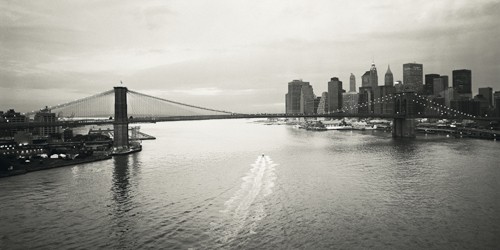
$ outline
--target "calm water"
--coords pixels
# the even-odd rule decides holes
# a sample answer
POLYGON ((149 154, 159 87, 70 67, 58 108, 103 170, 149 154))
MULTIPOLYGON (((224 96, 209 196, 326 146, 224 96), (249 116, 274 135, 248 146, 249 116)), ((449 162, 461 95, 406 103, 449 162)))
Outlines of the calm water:
POLYGON ((284 126, 265 126, 245 120, 224 121, 190 121, 142 125, 142 131, 157 136, 157 141, 144 141, 142 152, 105 161, 31 173, 26 175, 0 179, 0 249, 135 249, 140 248, 185 249, 189 248, 202 249, 222 248, 249 249, 432 249, 455 248, 499 249, 500 242, 500 143, 486 140, 448 138, 441 136, 421 136, 414 140, 393 140, 389 133, 371 131, 361 132, 332 131, 311 132, 284 126))

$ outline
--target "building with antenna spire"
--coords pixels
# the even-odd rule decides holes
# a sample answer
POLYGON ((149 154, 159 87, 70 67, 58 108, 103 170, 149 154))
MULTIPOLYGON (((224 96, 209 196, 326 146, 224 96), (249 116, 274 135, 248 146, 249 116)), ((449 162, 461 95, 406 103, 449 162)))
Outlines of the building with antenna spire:
POLYGON ((388 67, 386 74, 385 72, 385 82, 384 80, 385 84, 383 85, 388 86, 392 86, 394 85, 394 81, 393 74, 391 71, 390 66, 389 64, 388 67))
POLYGON ((378 76, 376 67, 374 62, 373 61, 370 70, 370 75, 369 82, 370 80, 370 85, 372 88, 372 90, 375 90, 377 88, 378 84, 378 76))
POLYGON ((356 79, 353 73, 351 73, 350 78, 350 87, 349 92, 356 92, 356 79))

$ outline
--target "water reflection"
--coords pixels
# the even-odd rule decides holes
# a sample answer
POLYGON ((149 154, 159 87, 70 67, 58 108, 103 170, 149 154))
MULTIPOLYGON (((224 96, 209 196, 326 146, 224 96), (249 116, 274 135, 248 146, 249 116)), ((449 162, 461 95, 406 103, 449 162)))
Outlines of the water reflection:
POLYGON ((114 160, 113 179, 113 184, 112 188, 113 194, 113 198, 117 203, 121 203, 125 201, 129 198, 129 187, 130 183, 129 176, 130 175, 129 170, 129 156, 116 156, 112 159, 114 160))
POLYGON ((417 153, 416 151, 418 147, 417 146, 415 139, 405 138, 393 138, 391 142, 392 149, 393 150, 389 151, 393 153, 393 157, 397 159, 398 160, 402 160, 404 161, 413 158, 417 153))
POLYGON ((112 227, 113 229, 110 236, 110 244, 111 244, 120 249, 129 247, 134 243, 130 241, 131 237, 128 234, 136 229, 136 222, 132 217, 136 215, 133 210, 136 206, 134 201, 133 188, 133 178, 137 173, 137 156, 129 155, 123 156, 115 156, 114 159, 113 180, 111 190, 114 203, 113 210, 111 214, 113 223, 112 227))

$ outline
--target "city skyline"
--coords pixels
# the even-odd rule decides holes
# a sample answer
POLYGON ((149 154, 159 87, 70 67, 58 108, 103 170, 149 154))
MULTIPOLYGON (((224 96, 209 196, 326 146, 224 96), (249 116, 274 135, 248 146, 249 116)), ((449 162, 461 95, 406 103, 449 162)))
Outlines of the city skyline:
POLYGON ((115 3, 86 3, 68 4, 63 2, 39 3, 0 3, 3 13, 0 38, 2 57, 0 61, 0 111, 12 108, 23 112, 80 98, 99 91, 108 89, 122 81, 130 88, 150 91, 168 99, 239 112, 284 112, 283 94, 286 84, 294 79, 303 79, 311 84, 317 96, 326 90, 329 79, 337 77, 346 84, 352 72, 356 77, 356 89, 361 86, 361 77, 373 60, 380 70, 377 82, 382 83, 385 70, 389 64, 395 81, 402 80, 402 64, 415 62, 423 64, 423 74, 436 74, 452 76, 452 70, 469 68, 472 72, 472 91, 474 96, 482 86, 500 90, 500 83, 496 78, 499 67, 500 49, 496 45, 500 32, 496 27, 500 1, 484 1, 480 3, 450 1, 426 2, 404 1, 385 1, 381 3, 366 3, 355 1, 349 3, 296 1, 289 3, 242 2, 214 1, 207 3, 188 4, 174 1, 166 4, 154 1, 146 3, 133 2, 115 3), (337 10, 333 16, 330 10, 337 10))

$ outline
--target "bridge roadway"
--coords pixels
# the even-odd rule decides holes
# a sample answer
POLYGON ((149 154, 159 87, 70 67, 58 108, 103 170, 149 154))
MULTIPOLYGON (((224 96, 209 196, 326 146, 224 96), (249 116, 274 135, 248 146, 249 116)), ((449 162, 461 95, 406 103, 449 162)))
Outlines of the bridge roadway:
MULTIPOLYGON (((500 117, 477 117, 457 116, 437 115, 422 114, 411 116, 407 116, 403 114, 361 114, 341 113, 319 114, 290 114, 278 113, 274 114, 270 113, 254 114, 235 114, 221 115, 210 115, 188 116, 151 117, 145 117, 131 118, 127 121, 130 123, 150 123, 174 121, 204 120, 219 119, 239 119, 262 118, 344 118, 371 118, 394 119, 398 118, 402 119, 415 118, 425 118, 448 119, 460 119, 488 121, 500 121, 500 117)), ((0 123, 0 129, 26 129, 40 127, 76 127, 88 125, 109 125, 114 123, 114 119, 85 119, 83 120, 62 120, 48 123, 46 122, 27 122, 5 123, 0 123)))

